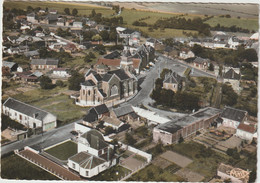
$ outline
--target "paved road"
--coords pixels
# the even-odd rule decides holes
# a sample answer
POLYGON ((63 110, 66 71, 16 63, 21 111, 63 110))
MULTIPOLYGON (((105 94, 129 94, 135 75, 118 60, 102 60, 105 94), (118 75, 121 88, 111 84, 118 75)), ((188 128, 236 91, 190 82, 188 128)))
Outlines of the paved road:
POLYGON ((77 122, 82 121, 80 120, 74 122, 61 127, 57 128, 54 129, 44 133, 43 136, 41 135, 34 136, 30 138, 20 141, 15 142, 5 146, 1 147, 1 155, 3 155, 16 149, 21 149, 26 146, 33 146, 37 148, 38 149, 48 147, 57 143, 65 140, 72 137, 73 135, 69 132, 72 131, 74 128, 74 123, 77 122))

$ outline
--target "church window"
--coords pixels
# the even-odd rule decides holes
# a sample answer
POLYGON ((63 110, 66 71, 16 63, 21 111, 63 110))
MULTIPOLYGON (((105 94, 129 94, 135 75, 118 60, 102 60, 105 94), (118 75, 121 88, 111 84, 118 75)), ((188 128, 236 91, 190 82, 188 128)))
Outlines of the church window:
POLYGON ((88 95, 90 95, 90 90, 88 90, 88 95))
POLYGON ((113 85, 111 89, 111 96, 118 95, 118 87, 115 85, 113 85))

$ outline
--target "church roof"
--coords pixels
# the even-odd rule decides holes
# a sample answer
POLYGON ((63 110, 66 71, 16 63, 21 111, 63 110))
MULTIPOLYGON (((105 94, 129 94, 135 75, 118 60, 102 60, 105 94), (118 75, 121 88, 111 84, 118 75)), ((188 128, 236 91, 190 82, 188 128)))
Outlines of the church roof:
POLYGON ((119 70, 109 71, 110 74, 116 74, 120 79, 121 80, 125 80, 130 78, 123 69, 117 69, 119 70))
POLYGON ((95 84, 92 80, 88 80, 84 82, 83 81, 82 85, 87 86, 95 86, 95 84))

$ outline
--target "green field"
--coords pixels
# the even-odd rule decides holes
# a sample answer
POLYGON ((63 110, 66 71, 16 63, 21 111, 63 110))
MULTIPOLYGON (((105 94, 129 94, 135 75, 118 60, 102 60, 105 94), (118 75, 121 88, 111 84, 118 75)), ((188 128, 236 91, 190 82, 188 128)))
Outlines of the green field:
POLYGON ((51 155, 61 160, 68 160, 68 158, 76 154, 77 152, 77 144, 71 141, 67 141, 67 142, 60 144, 45 151, 46 152, 51 155))
POLYGON ((45 110, 52 113, 57 116, 58 120, 62 121, 63 123, 70 122, 77 119, 81 118, 86 113, 87 109, 88 108, 83 108, 78 106, 74 104, 74 99, 69 98, 69 96, 62 94, 62 92, 67 91, 67 87, 59 88, 61 87, 54 87, 56 88, 50 90, 36 89, 12 96, 14 98, 45 110))
POLYGON ((13 154, 3 158, 1 158, 1 178, 4 179, 10 179, 29 180, 59 180, 57 177, 49 173, 33 164, 16 155, 13 154))
POLYGON ((171 167, 167 169, 162 169, 159 167, 152 164, 149 165, 143 169, 134 174, 129 178, 128 177, 127 181, 154 181, 159 182, 163 181, 172 182, 181 182, 185 180, 177 175, 176 175, 171 172, 171 167))
POLYGON ((215 26, 218 24, 220 24, 222 26, 231 27, 229 26, 236 25, 236 27, 240 27, 246 29, 253 30, 257 31, 259 26, 258 23, 258 19, 240 18, 241 19, 235 18, 223 18, 215 16, 215 17, 206 21, 205 23, 208 23, 209 25, 214 27, 215 26))
POLYGON ((72 9, 75 8, 78 10, 78 15, 87 15, 91 14, 92 9, 95 9, 96 13, 102 13, 102 15, 107 16, 111 16, 114 12, 115 11, 108 8, 95 6, 94 6, 87 4, 72 2, 74 3, 68 2, 26 2, 26 3, 17 1, 19 2, 4 2, 4 6, 7 8, 18 8, 26 10, 28 6, 30 6, 34 8, 39 7, 43 8, 44 10, 47 6, 50 9, 54 9, 58 10, 58 13, 64 13, 64 9, 66 8, 70 8, 70 12, 72 12, 72 9))

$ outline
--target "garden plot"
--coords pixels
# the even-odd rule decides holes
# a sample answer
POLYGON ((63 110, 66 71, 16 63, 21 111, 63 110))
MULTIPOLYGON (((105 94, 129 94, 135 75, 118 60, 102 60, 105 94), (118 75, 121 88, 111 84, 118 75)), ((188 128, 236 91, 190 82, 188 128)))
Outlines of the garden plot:
POLYGON ((161 155, 159 156, 161 157, 180 166, 181 167, 185 167, 189 164, 193 162, 192 160, 186 157, 172 151, 167 151, 161 155))
POLYGON ((122 157, 120 161, 120 165, 132 171, 134 171, 138 169, 140 169, 140 167, 142 167, 145 163, 146 165, 146 161, 144 161, 145 158, 136 154, 131 152, 132 151, 126 151, 122 156, 122 157))
POLYGON ((184 180, 185 178, 187 182, 201 182, 204 178, 203 176, 199 174, 184 168, 179 170, 175 173, 175 174, 184 178, 184 180))
POLYGON ((168 161, 165 159, 158 156, 156 158, 152 160, 152 164, 154 164, 154 165, 159 167, 163 169, 164 169, 172 164, 170 161, 168 161))

